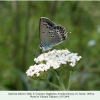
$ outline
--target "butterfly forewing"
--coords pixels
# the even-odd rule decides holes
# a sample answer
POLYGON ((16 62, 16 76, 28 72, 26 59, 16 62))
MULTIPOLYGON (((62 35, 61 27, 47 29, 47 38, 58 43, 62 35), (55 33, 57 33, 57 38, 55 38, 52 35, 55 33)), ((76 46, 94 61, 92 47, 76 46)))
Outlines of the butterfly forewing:
POLYGON ((40 18, 40 24, 39 22, 40 26, 40 40, 41 44, 40 42, 40 49, 41 47, 42 51, 45 51, 51 49, 54 45, 58 44, 64 40, 65 39, 65 35, 64 28, 61 26, 57 25, 47 18, 43 17, 40 18))

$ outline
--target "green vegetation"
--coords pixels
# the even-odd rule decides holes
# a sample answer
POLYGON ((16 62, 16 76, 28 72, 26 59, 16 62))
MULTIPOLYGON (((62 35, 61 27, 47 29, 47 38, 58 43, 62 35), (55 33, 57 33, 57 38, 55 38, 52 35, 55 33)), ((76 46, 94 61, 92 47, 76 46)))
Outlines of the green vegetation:
MULTIPOLYGON (((40 49, 37 49, 40 42, 39 37, 39 21, 40 17, 46 17, 50 19, 57 24, 61 24, 65 27, 67 32, 72 32, 68 34, 66 41, 54 47, 54 49, 63 49, 67 48, 69 51, 78 53, 82 58, 80 62, 75 68, 73 73, 72 78, 73 85, 71 86, 71 90, 100 90, 100 36, 100 2, 98 1, 0 1, 0 90, 55 90, 47 84, 43 82, 40 82, 36 80, 33 80, 26 76, 26 70, 30 67, 28 66, 34 65, 34 58, 38 56, 38 55, 42 53, 40 49)), ((63 73, 62 77, 64 81, 65 86, 67 87, 68 83, 66 79, 68 77, 68 70, 64 70, 63 73)), ((50 74, 50 81, 57 83, 58 83, 54 76, 50 74)))

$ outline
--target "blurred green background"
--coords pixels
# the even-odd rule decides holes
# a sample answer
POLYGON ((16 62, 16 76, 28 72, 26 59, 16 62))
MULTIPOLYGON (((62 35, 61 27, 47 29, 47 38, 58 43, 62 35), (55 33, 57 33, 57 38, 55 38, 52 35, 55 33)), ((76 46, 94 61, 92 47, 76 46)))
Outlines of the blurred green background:
MULTIPOLYGON (((40 42, 39 37, 39 21, 40 17, 46 17, 50 19, 57 24, 59 24, 63 25, 66 29, 66 31, 72 33, 69 33, 67 39, 62 43, 54 47, 56 49, 63 49, 67 48, 69 51, 73 52, 78 53, 78 55, 82 56, 82 58, 75 68, 72 78, 72 82, 74 82, 74 83, 71 88, 71 90, 100 90, 100 2, 98 1, 1 1, 0 4, 0 90, 56 90, 44 82, 33 80, 26 76, 26 70, 30 67, 28 66, 34 65, 34 58, 41 54, 41 50, 37 49, 40 42), (34 56, 35 51, 36 52, 36 56, 34 56)), ((67 71, 64 71, 62 76, 64 81, 65 86, 67 86, 67 82, 66 79, 68 76, 66 72, 67 71)), ((55 77, 51 77, 50 81, 56 83, 55 77)))

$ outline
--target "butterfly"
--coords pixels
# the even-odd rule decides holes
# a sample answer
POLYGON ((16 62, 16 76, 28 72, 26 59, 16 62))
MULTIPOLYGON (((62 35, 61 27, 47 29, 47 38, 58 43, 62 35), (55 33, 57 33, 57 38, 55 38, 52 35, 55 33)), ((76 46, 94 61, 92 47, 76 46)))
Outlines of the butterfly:
POLYGON ((39 31, 40 41, 40 45, 39 46, 41 50, 42 48, 42 52, 44 52, 50 49, 52 49, 52 47, 62 42, 66 39, 66 31, 64 27, 60 25, 55 24, 54 22, 49 19, 45 17, 41 17, 39 23, 39 31))

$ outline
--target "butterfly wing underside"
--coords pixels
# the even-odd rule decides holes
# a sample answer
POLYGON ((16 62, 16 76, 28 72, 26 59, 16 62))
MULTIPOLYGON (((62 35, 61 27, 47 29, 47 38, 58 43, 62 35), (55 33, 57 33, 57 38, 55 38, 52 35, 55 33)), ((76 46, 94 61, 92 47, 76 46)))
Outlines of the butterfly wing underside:
POLYGON ((62 30, 61 32, 62 26, 58 26, 50 20, 48 18, 42 17, 40 19, 40 24, 39 22, 40 27, 39 25, 40 29, 40 49, 41 47, 42 51, 45 51, 51 49, 54 45, 58 44, 63 41, 63 38, 61 34, 62 30))

